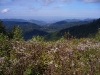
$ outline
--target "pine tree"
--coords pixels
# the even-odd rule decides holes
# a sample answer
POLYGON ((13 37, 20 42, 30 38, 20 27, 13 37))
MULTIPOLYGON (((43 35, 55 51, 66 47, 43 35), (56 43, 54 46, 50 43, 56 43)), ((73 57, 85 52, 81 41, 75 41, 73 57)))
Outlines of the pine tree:
POLYGON ((18 26, 14 26, 12 30, 13 38, 13 39, 18 41, 23 39, 22 35, 22 31, 20 27, 18 26))
POLYGON ((4 24, 3 26, 1 19, 0 22, 0 33, 6 34, 4 33, 6 33, 5 28, 4 24))

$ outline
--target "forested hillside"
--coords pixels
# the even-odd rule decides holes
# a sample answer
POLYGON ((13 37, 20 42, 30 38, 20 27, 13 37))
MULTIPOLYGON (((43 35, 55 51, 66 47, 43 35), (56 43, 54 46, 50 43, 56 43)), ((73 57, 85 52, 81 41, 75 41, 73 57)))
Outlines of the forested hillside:
POLYGON ((16 27, 19 26, 22 31, 23 37, 25 40, 31 39, 32 37, 37 35, 38 36, 44 36, 48 34, 47 32, 41 30, 44 30, 42 29, 44 28, 39 25, 33 23, 27 22, 21 22, 23 21, 25 20, 21 20, 20 22, 20 19, 16 20, 16 19, 11 20, 13 19, 8 19, 7 21, 6 19, 2 21, 3 25, 4 25, 6 30, 9 32, 11 32, 11 31, 15 25, 16 27))
POLYGON ((54 31, 58 31, 63 29, 75 26, 89 23, 90 22, 92 21, 90 20, 86 21, 88 20, 83 20, 71 19, 66 19, 68 20, 59 21, 55 23, 50 24, 48 27, 48 29, 50 29, 54 31))
POLYGON ((77 38, 88 37, 92 37, 97 33, 99 28, 100 28, 100 19, 96 19, 98 20, 95 20, 92 22, 86 24, 80 25, 75 26, 64 29, 61 30, 53 33, 54 34, 49 34, 47 37, 47 39, 56 39, 54 38, 58 39, 62 37, 63 36, 69 37, 69 38, 73 37, 77 38), (69 34, 71 35, 68 35, 69 34))
POLYGON ((13 27, 14 26, 20 26, 22 30, 26 30, 27 32, 27 30, 36 29, 40 29, 42 27, 36 24, 27 22, 23 22, 11 21, 3 21, 3 24, 7 30, 11 30, 13 27))
POLYGON ((50 34, 46 32, 41 30, 35 29, 32 30, 28 31, 23 34, 24 39, 27 40, 31 39, 33 36, 43 36, 44 37, 48 34, 50 34))

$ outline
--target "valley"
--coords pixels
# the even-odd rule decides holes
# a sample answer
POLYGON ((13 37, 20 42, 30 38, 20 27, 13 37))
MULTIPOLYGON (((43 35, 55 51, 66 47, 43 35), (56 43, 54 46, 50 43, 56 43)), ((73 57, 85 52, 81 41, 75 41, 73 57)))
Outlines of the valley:
MULTIPOLYGON (((35 20, 31 20, 17 19, 2 19, 3 23, 4 27, 5 25, 6 30, 10 31, 14 26, 19 26, 22 30, 23 38, 24 36, 25 40, 27 40, 33 37, 34 36, 38 35, 39 36, 43 36, 47 38, 48 38, 49 34, 51 37, 51 34, 56 34, 54 33, 59 32, 64 29, 73 27, 74 26, 78 26, 89 23, 93 21, 93 19, 87 19, 89 20, 83 19, 85 20, 77 19, 68 19, 60 21, 53 23, 48 23, 41 21, 35 20)), ((66 33, 68 31, 67 29, 66 33)))

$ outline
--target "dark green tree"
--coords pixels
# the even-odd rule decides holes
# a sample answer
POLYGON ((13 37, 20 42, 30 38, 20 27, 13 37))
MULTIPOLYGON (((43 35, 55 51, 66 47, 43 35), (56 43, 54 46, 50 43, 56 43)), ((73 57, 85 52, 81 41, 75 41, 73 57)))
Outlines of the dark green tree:
POLYGON ((0 21, 0 33, 1 33, 5 34, 6 32, 4 24, 3 26, 1 19, 0 21))

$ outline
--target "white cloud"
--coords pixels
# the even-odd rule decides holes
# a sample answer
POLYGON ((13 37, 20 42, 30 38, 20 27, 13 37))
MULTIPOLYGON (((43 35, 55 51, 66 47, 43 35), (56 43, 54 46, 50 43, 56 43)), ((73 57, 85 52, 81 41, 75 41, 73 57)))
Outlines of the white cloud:
POLYGON ((0 12, 2 13, 6 13, 10 11, 10 9, 8 8, 4 9, 0 12))

